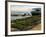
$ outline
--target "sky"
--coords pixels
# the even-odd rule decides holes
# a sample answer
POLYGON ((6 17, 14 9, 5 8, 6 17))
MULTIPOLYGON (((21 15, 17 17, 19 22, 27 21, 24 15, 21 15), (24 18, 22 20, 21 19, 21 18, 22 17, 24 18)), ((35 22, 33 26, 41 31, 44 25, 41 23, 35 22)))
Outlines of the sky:
POLYGON ((14 11, 20 11, 18 10, 23 11, 27 11, 28 10, 29 12, 29 9, 32 10, 32 8, 39 8, 41 6, 37 6, 25 5, 11 5, 11 10, 14 11))
POLYGON ((32 8, 40 8, 40 6, 36 6, 26 5, 11 5, 11 12, 12 10, 11 14, 21 14, 28 13, 32 13, 30 12, 34 9, 32 8))

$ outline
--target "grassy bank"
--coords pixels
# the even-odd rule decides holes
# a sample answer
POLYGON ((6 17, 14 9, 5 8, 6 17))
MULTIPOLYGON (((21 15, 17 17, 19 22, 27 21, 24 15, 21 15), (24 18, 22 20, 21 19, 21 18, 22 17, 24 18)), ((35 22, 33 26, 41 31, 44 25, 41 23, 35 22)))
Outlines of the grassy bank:
POLYGON ((24 19, 19 19, 13 20, 10 22, 14 24, 11 24, 11 27, 14 28, 21 30, 25 30, 32 29, 32 26, 35 25, 39 24, 41 21, 41 17, 38 15, 33 15, 32 17, 28 17, 24 19))

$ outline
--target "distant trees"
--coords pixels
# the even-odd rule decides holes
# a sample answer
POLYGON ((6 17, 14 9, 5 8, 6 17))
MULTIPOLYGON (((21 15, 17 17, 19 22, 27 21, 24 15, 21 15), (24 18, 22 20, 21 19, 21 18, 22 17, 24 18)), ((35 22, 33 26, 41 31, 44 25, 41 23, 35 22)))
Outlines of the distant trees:
POLYGON ((41 8, 33 8, 33 10, 37 11, 41 11, 41 8))
POLYGON ((41 15, 41 8, 35 8, 32 10, 36 10, 31 12, 33 16, 34 15, 41 15))

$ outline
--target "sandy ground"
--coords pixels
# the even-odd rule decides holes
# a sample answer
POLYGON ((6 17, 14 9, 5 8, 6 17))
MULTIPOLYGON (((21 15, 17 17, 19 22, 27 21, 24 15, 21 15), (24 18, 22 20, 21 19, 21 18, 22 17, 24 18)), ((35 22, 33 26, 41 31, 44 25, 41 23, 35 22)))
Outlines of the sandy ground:
POLYGON ((41 24, 39 24, 37 25, 30 30, 41 30, 41 24))

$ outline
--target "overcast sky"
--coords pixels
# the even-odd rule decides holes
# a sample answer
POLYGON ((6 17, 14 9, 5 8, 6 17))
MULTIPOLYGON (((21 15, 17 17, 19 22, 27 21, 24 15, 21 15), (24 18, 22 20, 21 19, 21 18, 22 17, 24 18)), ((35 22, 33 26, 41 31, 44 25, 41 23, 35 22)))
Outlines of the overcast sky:
POLYGON ((33 8, 40 8, 42 6, 38 6, 26 5, 11 5, 11 10, 14 11, 20 10, 23 11, 27 11, 29 8, 31 10, 33 8))

